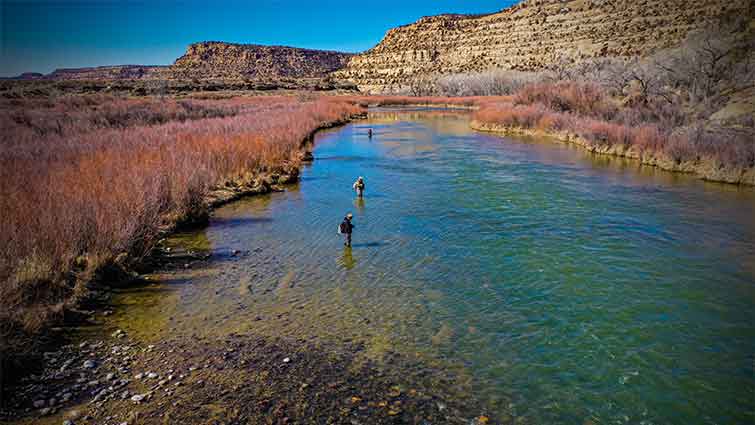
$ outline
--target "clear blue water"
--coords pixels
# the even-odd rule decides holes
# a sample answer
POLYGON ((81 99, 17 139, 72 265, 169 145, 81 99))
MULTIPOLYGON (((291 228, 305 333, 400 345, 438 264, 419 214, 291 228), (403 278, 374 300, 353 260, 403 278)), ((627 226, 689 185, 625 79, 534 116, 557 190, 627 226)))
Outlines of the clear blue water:
POLYGON ((458 375, 458 391, 470 392, 481 399, 496 418, 520 423, 629 424, 755 423, 755 191, 703 182, 613 158, 596 157, 575 147, 553 142, 500 137, 470 131, 467 113, 376 110, 368 119, 318 135, 313 164, 304 169, 301 183, 286 192, 244 200, 218 210, 203 235, 216 259, 211 272, 182 286, 171 331, 198 332, 197 319, 213 332, 249 331, 336 341, 363 341, 366 356, 378 361, 389 351, 409 353, 458 375), (336 227, 345 213, 354 212, 354 248, 344 248, 336 227), (350 188, 357 175, 366 177, 366 199, 358 202, 350 188), (376 133, 371 141, 365 134, 369 127, 376 133), (244 255, 230 256, 238 248, 244 255))

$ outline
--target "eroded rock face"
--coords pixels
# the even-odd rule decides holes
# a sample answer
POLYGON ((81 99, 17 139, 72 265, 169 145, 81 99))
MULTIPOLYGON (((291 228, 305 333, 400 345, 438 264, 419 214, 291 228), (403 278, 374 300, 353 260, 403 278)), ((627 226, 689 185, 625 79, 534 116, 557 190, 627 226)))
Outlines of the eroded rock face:
POLYGON ((277 46, 265 46, 249 44, 237 44, 218 42, 193 43, 188 48, 186 54, 176 60, 170 68, 174 78, 237 78, 260 79, 289 78, 317 78, 326 76, 330 72, 344 67, 353 54, 277 46))
POLYGON ((333 75, 355 82, 363 92, 388 92, 405 90, 412 79, 420 75, 477 72, 493 69, 539 70, 563 58, 574 61, 596 57, 617 56, 642 56, 679 44, 691 30, 702 27, 712 18, 728 13, 751 14, 748 0, 528 0, 494 14, 473 16, 463 15, 443 15, 423 18, 412 24, 389 30, 382 41, 372 49, 351 59, 347 67, 333 75))

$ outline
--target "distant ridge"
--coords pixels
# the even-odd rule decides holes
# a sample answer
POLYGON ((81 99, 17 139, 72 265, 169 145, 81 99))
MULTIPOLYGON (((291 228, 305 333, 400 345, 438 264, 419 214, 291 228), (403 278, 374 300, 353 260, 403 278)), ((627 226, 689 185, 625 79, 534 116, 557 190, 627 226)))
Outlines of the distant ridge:
POLYGON ((282 79, 323 78, 333 71, 344 67, 353 54, 334 51, 309 49, 284 46, 271 46, 208 41, 190 44, 184 55, 180 57, 171 65, 121 65, 57 69, 49 74, 25 73, 9 79, 26 80, 131 80, 154 79, 230 80, 245 79, 271 81, 282 79))
POLYGON ((241 44, 210 41, 191 44, 184 55, 177 59, 170 70, 174 77, 187 78, 240 78, 263 79, 290 78, 321 78, 327 76, 330 72, 343 68, 354 54, 323 50, 308 49, 284 46, 270 46, 251 44, 241 44))

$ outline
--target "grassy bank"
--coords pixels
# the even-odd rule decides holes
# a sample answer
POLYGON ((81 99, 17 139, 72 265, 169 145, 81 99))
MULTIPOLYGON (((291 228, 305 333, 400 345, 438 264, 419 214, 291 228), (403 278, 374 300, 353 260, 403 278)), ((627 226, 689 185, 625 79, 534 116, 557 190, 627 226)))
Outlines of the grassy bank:
POLYGON ((4 100, 0 103, 2 132, 0 136, 0 255, 0 334, 4 352, 18 350, 18 345, 60 317, 87 292, 87 283, 106 276, 111 269, 127 270, 147 254, 162 233, 181 222, 206 215, 209 205, 243 192, 268 186, 286 175, 297 175, 304 143, 317 128, 345 121, 363 109, 345 100, 318 98, 303 101, 294 97, 237 98, 219 101, 180 101, 168 99, 124 99, 100 96, 74 96, 55 99, 4 100))

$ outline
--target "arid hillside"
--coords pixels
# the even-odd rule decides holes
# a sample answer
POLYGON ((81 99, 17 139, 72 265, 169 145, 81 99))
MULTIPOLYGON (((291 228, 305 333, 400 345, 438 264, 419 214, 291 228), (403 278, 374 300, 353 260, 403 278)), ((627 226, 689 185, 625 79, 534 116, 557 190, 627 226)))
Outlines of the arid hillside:
POLYGON ((382 41, 372 49, 351 59, 346 69, 334 73, 338 77, 355 82, 363 92, 392 92, 405 90, 412 80, 422 75, 478 72, 493 69, 539 70, 559 61, 573 62, 596 57, 621 56, 644 56, 679 44, 691 30, 704 27, 710 19, 726 14, 752 15, 751 1, 745 0, 528 0, 494 14, 477 16, 461 15, 443 15, 422 18, 415 23, 389 30, 382 41))

